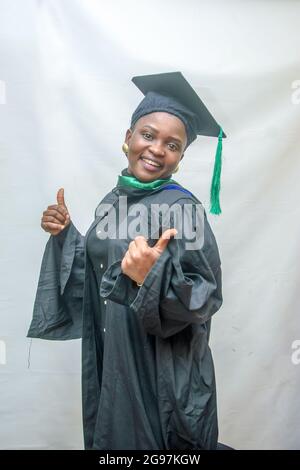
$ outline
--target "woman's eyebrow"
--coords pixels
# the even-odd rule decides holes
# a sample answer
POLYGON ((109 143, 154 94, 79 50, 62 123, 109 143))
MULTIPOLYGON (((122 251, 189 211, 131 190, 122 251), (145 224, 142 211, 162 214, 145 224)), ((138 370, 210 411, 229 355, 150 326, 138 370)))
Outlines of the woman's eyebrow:
MULTIPOLYGON (((167 139, 175 140, 176 141, 181 144, 182 144, 182 140, 178 137, 172 136, 168 136, 167 139)), ((158 132, 158 130, 154 127, 148 124, 147 126, 147 124, 142 127, 145 128, 145 127, 149 128, 155 132, 158 132)))

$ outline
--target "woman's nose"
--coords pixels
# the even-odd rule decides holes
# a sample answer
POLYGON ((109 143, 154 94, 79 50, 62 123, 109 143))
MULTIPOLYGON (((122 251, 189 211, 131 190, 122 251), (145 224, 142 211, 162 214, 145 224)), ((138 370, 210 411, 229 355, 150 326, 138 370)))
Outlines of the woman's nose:
POLYGON ((164 156, 164 149, 162 145, 158 143, 152 143, 150 150, 153 154, 153 155, 160 156, 164 156))

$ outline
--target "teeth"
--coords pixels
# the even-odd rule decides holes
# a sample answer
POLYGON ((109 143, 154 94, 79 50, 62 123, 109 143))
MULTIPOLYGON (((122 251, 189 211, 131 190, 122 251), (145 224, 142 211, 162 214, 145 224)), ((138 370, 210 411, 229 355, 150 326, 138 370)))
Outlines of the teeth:
POLYGON ((146 158, 142 158, 143 160, 144 161, 149 164, 156 167, 160 167, 160 165, 155 162, 152 161, 146 158))

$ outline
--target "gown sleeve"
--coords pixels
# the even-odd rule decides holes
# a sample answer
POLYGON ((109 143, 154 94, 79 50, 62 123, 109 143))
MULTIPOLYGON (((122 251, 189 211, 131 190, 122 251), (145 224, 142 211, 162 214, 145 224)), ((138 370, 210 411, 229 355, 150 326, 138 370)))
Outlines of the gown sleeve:
POLYGON ((121 266, 122 260, 118 260, 110 266, 104 274, 100 289, 101 296, 110 299, 115 302, 127 305, 140 317, 146 331, 151 334, 166 338, 182 330, 191 323, 203 324, 209 321, 211 317, 222 305, 221 266, 217 244, 204 211, 203 228, 203 243, 201 248, 190 250, 185 249, 187 240, 183 237, 171 239, 163 253, 157 260, 147 275, 142 286, 139 289, 131 279, 122 273, 121 266))
POLYGON ((82 315, 84 280, 85 273, 84 248, 84 238, 72 223, 56 236, 51 235, 46 245, 42 261, 35 301, 33 311, 33 315, 27 337, 54 340, 63 340, 80 338, 82 330, 82 315))

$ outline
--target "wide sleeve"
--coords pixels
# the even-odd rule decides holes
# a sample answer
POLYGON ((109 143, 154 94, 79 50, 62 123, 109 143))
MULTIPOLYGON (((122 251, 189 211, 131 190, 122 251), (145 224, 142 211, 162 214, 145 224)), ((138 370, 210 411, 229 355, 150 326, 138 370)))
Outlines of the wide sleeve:
POLYGON ((84 248, 84 238, 72 223, 56 236, 51 235, 46 245, 42 261, 37 290, 33 311, 33 316, 27 336, 34 338, 39 338, 51 340, 63 340, 80 338, 82 333, 82 315, 84 280, 85 273, 84 248))
POLYGON ((204 213, 203 228, 203 243, 200 249, 187 249, 187 241, 185 237, 171 239, 167 247, 152 267, 145 279, 143 285, 139 288, 122 272, 121 267, 122 260, 118 260, 108 268, 103 277, 100 290, 101 296, 122 304, 128 305, 132 311, 140 317, 147 332, 162 337, 168 337, 180 331, 193 322, 201 324, 207 322, 220 307, 222 303, 221 266, 217 243, 204 213))

